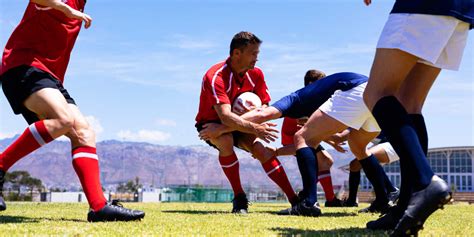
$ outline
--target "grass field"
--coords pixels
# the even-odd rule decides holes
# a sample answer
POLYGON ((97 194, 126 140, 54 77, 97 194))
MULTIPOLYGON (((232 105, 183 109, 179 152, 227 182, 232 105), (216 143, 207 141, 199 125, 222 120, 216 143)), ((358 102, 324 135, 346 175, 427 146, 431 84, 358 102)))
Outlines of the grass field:
MULTIPOLYGON (((366 222, 377 218, 376 214, 357 214, 358 208, 323 208, 323 216, 317 217, 277 216, 275 212, 288 206, 284 204, 278 204, 254 203, 250 208, 251 213, 246 216, 233 215, 229 213, 230 203, 220 204, 198 203, 159 203, 155 204, 133 203, 125 203, 126 206, 146 211, 146 218, 139 222, 91 223, 86 222, 87 205, 83 204, 22 203, 16 203, 8 202, 8 210, 0 213, 0 236, 20 235, 80 235, 109 236, 158 235, 166 234, 175 235, 297 235, 301 236, 324 235, 330 236, 339 235, 357 235, 361 236, 374 235, 383 235, 385 232, 374 232, 364 229, 366 222)), ((448 205, 445 209, 434 214, 425 225, 425 229, 420 234, 424 236, 474 236, 474 205, 458 204, 454 205, 448 205)))

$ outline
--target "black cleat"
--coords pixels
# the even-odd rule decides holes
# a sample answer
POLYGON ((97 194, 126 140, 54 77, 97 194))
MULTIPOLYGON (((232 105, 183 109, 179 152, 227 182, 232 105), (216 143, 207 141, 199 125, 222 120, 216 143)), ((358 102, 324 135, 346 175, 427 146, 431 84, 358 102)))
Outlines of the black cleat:
POLYGON ((232 213, 241 214, 248 214, 248 206, 249 202, 247 198, 245 193, 240 193, 235 196, 232 202, 233 202, 233 206, 232 213))
MULTIPOLYGON (((293 207, 285 209, 279 211, 279 212, 275 213, 278 215, 296 215, 294 211, 292 211, 295 206, 299 204, 299 202, 296 204, 291 206, 293 207)), ((316 202, 314 206, 316 207, 314 208, 320 209, 320 206, 318 202, 316 202)))
POLYGON ((362 213, 381 213, 383 214, 387 212, 390 206, 388 203, 389 202, 381 202, 377 200, 375 200, 369 205, 371 206, 362 209, 357 212, 362 213))
POLYGON ((388 193, 387 197, 389 201, 389 205, 393 206, 394 205, 395 205, 398 200, 400 194, 400 190, 397 188, 395 188, 395 191, 391 192, 388 193))
POLYGON ((344 207, 344 202, 341 200, 335 197, 334 198, 334 199, 330 201, 326 201, 325 203, 325 207, 344 207))
POLYGON ((403 215, 404 210, 401 210, 398 206, 394 206, 389 208, 388 212, 384 215, 383 215, 378 219, 373 221, 369 221, 366 225, 367 228, 373 230, 393 230, 403 215))
POLYGON ((123 207, 117 200, 113 200, 113 201, 108 203, 100 210, 96 212, 92 211, 93 210, 89 211, 87 219, 90 222, 97 222, 118 221, 128 221, 141 220, 145 215, 144 211, 134 210, 128 209, 123 207))
POLYGON ((5 173, 4 171, 0 170, 0 211, 3 211, 7 209, 6 204, 3 197, 3 188, 5 173))
POLYGON ((430 215, 440 208, 441 208, 451 200, 451 195, 447 183, 436 175, 434 175, 429 185, 425 189, 412 193, 407 209, 395 228, 391 236, 417 235, 418 231, 423 228, 423 224, 430 215))
POLYGON ((322 213, 318 203, 316 203, 311 207, 306 206, 305 202, 303 201, 302 201, 297 204, 293 206, 292 207, 281 211, 276 214, 281 215, 288 215, 305 216, 319 217, 322 213))
POLYGON ((358 207, 358 203, 354 201, 355 202, 349 201, 346 200, 344 203, 344 206, 347 207, 358 207))

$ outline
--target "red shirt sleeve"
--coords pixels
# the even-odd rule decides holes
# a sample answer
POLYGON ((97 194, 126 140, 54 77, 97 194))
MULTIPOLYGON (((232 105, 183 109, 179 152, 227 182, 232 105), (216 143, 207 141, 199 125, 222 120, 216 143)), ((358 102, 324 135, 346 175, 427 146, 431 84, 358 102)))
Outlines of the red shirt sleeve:
POLYGON ((285 117, 283 122, 281 134, 281 139, 282 145, 287 146, 285 145, 290 145, 294 143, 294 135, 298 130, 297 125, 297 121, 298 120, 286 117, 285 117))
POLYGON ((226 92, 224 82, 221 76, 219 75, 218 74, 215 78, 207 76, 209 78, 206 78, 204 87, 207 92, 210 96, 210 101, 212 101, 213 102, 209 104, 215 105, 220 104, 231 104, 230 100, 226 92))
POLYGON ((255 81, 255 92, 260 98, 262 102, 262 104, 269 104, 269 103, 271 99, 268 88, 265 82, 263 73, 259 68, 256 72, 257 77, 255 81))

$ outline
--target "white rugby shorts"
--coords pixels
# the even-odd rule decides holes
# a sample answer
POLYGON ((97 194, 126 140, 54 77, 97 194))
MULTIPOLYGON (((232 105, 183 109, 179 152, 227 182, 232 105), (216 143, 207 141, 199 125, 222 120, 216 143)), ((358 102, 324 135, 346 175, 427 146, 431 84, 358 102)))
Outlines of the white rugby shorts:
POLYGON ((386 142, 379 144, 385 151, 389 159, 389 164, 393 162, 398 161, 400 159, 398 155, 395 151, 391 144, 389 142, 386 142))
POLYGON ((344 124, 356 130, 362 129, 368 132, 379 132, 381 130, 372 114, 363 101, 363 94, 367 83, 364 83, 349 90, 345 91, 338 90, 322 105, 319 108, 322 112, 344 124))
POLYGON ((456 70, 459 68, 466 43, 469 30, 469 24, 453 17, 447 16, 420 14, 395 13, 390 15, 384 27, 378 42, 377 48, 398 49, 418 57, 420 62, 431 66, 443 69, 456 70))

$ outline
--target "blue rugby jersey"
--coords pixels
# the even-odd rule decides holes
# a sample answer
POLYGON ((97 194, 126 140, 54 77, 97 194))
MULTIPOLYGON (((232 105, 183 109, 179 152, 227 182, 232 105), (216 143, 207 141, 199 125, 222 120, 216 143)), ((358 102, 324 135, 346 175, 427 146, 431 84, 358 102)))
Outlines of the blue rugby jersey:
POLYGON ((305 87, 294 92, 289 95, 284 97, 273 104, 272 106, 282 112, 282 117, 299 118, 306 116, 309 116, 314 112, 326 101, 333 95, 336 90, 340 90, 344 91, 349 90, 368 81, 368 77, 360 74, 348 72, 343 72, 330 75, 314 82, 305 87))
POLYGON ((404 13, 423 14, 436 15, 451 16, 470 24, 470 28, 472 29, 474 25, 474 0, 396 0, 396 1, 392 10, 391 13, 404 13))

